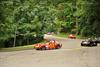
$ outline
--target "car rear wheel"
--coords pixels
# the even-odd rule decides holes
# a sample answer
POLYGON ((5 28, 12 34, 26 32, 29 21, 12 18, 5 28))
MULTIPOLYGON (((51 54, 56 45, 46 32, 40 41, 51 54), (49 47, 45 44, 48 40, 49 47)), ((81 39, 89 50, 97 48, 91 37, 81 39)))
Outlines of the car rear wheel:
POLYGON ((90 43, 90 47, 94 46, 98 46, 97 45, 96 43, 92 43, 91 45, 90 43))
POLYGON ((97 42, 96 44, 95 42, 93 46, 97 46, 97 42))
POLYGON ((43 47, 40 49, 45 50, 46 50, 46 47, 43 47))
POLYGON ((62 48, 61 47, 61 45, 59 44, 58 43, 56 49, 62 48))

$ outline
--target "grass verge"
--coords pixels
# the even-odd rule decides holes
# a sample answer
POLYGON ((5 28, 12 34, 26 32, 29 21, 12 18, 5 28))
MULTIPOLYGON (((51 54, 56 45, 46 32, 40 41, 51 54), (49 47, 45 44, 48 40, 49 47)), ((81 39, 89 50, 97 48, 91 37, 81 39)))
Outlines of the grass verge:
MULTIPOLYGON (((54 35, 55 36, 66 38, 68 38, 68 35, 70 34, 66 33, 62 33, 54 35)), ((79 35, 76 35, 76 38, 79 39, 86 39, 86 37, 83 37, 79 35)))
MULTIPOLYGON (((0 48, 0 52, 7 52, 16 51, 29 50, 34 49, 34 45, 26 45, 24 46, 20 46, 14 47, 4 48, 0 48)), ((46 43, 48 41, 43 41, 40 43, 46 43)))
POLYGON ((34 49, 34 46, 32 45, 29 45, 25 46, 20 46, 16 47, 4 48, 0 48, 0 52, 5 52, 16 51, 27 50, 34 49))
POLYGON ((60 33, 58 34, 54 34, 54 36, 66 38, 68 37, 68 34, 66 33, 60 33))

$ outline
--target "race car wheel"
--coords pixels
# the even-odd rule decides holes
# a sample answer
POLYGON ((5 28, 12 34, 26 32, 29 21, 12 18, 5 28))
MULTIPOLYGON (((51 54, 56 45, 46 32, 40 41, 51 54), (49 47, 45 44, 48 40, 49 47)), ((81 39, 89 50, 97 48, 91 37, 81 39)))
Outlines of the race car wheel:
POLYGON ((81 46, 84 46, 82 43, 81 46))
POLYGON ((91 46, 89 47, 96 46, 96 43, 93 43, 89 45, 91 46))
POLYGON ((37 48, 36 50, 41 50, 37 48))
POLYGON ((40 49, 45 50, 46 50, 46 47, 43 47, 40 49))
POLYGON ((57 49, 61 48, 61 45, 59 43, 56 48, 57 49))
POLYGON ((95 42, 93 46, 97 46, 97 42, 96 44, 95 42))

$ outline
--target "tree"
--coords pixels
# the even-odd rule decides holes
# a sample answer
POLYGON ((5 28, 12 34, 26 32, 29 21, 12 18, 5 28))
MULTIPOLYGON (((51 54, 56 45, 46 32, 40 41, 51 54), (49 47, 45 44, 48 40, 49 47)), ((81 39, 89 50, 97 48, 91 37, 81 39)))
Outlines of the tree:
POLYGON ((98 15, 100 10, 99 5, 100 7, 100 2, 98 0, 94 1, 95 0, 91 1, 89 1, 83 0, 85 1, 81 0, 78 0, 77 4, 78 3, 77 5, 78 7, 77 13, 79 17, 80 15, 79 21, 80 19, 80 25, 79 23, 80 27, 80 33, 85 36, 100 36, 99 34, 100 32, 96 32, 99 31, 99 27, 95 25, 98 25, 96 24, 100 25, 99 24, 100 19, 98 15))

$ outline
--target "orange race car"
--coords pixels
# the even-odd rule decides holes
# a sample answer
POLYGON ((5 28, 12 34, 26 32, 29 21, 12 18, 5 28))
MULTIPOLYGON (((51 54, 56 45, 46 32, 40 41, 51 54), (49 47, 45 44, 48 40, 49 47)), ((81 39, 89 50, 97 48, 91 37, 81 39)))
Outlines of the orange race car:
POLYGON ((74 34, 70 34, 68 37, 68 38, 75 39, 76 39, 76 36, 74 34))
POLYGON ((54 40, 50 41, 49 43, 43 44, 38 44, 34 45, 35 49, 38 50, 47 50, 54 49, 58 49, 62 47, 62 45, 58 43, 54 40))

